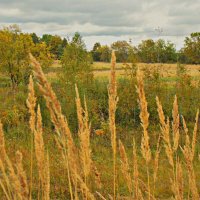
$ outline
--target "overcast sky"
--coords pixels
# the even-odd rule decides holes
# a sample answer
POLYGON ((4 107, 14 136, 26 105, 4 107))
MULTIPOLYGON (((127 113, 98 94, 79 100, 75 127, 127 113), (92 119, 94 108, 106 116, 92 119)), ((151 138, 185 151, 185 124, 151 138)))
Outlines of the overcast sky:
POLYGON ((138 44, 139 41, 149 38, 156 39, 159 37, 173 41, 179 49, 183 44, 184 37, 188 35, 192 32, 200 31, 200 0, 0 0, 0 27, 15 23, 20 25, 23 32, 34 32, 41 36, 41 35, 46 33, 59 35, 63 37, 71 37, 76 31, 80 32, 88 48, 91 49, 94 43, 97 41, 103 44, 109 44, 117 40, 127 40, 131 39, 133 44, 138 44), (158 27, 160 27, 159 31, 154 30, 158 27))

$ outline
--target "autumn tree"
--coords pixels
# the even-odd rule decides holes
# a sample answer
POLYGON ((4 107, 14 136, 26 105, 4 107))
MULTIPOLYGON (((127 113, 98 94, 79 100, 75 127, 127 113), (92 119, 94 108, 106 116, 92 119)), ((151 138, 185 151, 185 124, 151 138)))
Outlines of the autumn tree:
POLYGON ((47 46, 45 42, 39 42, 41 43, 37 43, 33 45, 32 44, 31 51, 31 52, 35 58, 39 61, 43 68, 47 68, 47 67, 51 66, 52 62, 53 64, 53 59, 51 54, 50 51, 49 47, 47 46))
POLYGON ((62 47, 65 48, 67 46, 68 42, 66 38, 63 38, 62 43, 62 47))
POLYGON ((83 40, 81 35, 79 34, 81 33, 76 32, 72 38, 71 45, 73 45, 80 49, 86 50, 86 46, 83 40))
POLYGON ((55 57, 55 59, 59 59, 61 56, 62 48, 62 44, 63 42, 60 36, 54 35, 56 36, 52 36, 49 42, 49 45, 48 45, 50 49, 50 51, 55 57))
POLYGON ((116 51, 116 54, 117 62, 127 62, 128 60, 129 54, 129 50, 131 46, 130 45, 127 41, 116 41, 118 42, 114 42, 111 46, 112 49, 116 51))
POLYGON ((48 47, 53 36, 49 34, 43 34, 41 40, 41 41, 46 43, 46 44, 48 47))
POLYGON ((98 62, 99 60, 100 62, 101 54, 101 45, 98 41, 97 43, 95 43, 91 52, 92 54, 93 60, 98 62))
POLYGON ((75 33, 74 37, 73 37, 71 42, 65 47, 63 55, 61 59, 62 67, 62 71, 61 76, 65 83, 72 86, 74 90, 74 87, 75 83, 80 82, 83 84, 90 84, 90 83, 92 79, 92 66, 91 68, 92 59, 90 55, 86 50, 84 40, 83 42, 82 38, 79 33, 75 33))
POLYGON ((137 49, 135 46, 130 46, 128 54, 128 63, 132 63, 136 64, 139 60, 137 49))
POLYGON ((172 42, 168 41, 167 42, 161 39, 160 39, 155 42, 155 50, 157 55, 156 55, 157 57, 156 62, 161 63, 172 63, 177 61, 177 56, 175 46, 172 42))
POLYGON ((175 45, 169 41, 167 41, 167 42, 161 39, 155 41, 151 39, 146 39, 148 40, 144 40, 137 46, 135 51, 140 62, 149 63, 172 63, 177 61, 177 54, 176 52, 175 45))
POLYGON ((165 63, 169 62, 167 63, 173 63, 178 61, 177 52, 175 46, 175 44, 169 41, 168 40, 165 44, 164 51, 164 53, 163 53, 161 62, 165 63))
POLYGON ((29 72, 30 74, 29 55, 30 49, 32 45, 32 39, 30 35, 22 33, 18 26, 14 25, 11 25, 13 26, 6 27, 1 30, 0 31, 0 68, 1 72, 9 76, 11 81, 12 87, 15 88, 22 82, 26 82, 28 80, 29 72))
POLYGON ((57 35, 45 34, 44 34, 41 39, 40 41, 45 43, 46 45, 49 49, 49 50, 54 57, 54 59, 61 59, 61 57, 64 51, 64 49, 68 43, 67 39, 65 38, 62 39, 61 37, 57 35))
POLYGON ((93 61, 100 62, 98 61, 105 62, 110 62, 111 52, 111 50, 109 46, 107 45, 102 45, 98 42, 96 43, 95 43, 91 52, 91 53, 93 60, 93 61))
POLYGON ((102 47, 101 45, 100 52, 100 61, 105 62, 110 62, 111 54, 111 50, 108 45, 103 45, 102 47))
POLYGON ((155 62, 156 60, 156 55, 155 42, 151 39, 146 39, 148 40, 144 40, 138 45, 137 50, 137 52, 139 59, 140 62, 151 63, 155 62))
POLYGON ((38 44, 40 42, 40 38, 35 34, 37 33, 32 33, 29 35, 31 35, 33 43, 36 44, 38 44))
POLYGON ((69 41, 67 46, 64 49, 63 55, 62 55, 61 59, 61 63, 62 67, 59 76, 59 80, 61 87, 59 87, 59 92, 61 101, 65 106, 66 104, 64 111, 66 115, 71 121, 72 125, 73 123, 75 128, 76 126, 76 110, 74 106, 75 92, 75 84, 78 86, 80 94, 86 94, 90 87, 91 88, 93 84, 92 61, 91 54, 87 52, 84 42, 81 37, 80 34, 75 34, 71 41, 69 41))
POLYGON ((20 28, 16 25, 11 25, 0 30, 0 72, 10 77, 12 87, 15 89, 21 83, 27 83, 29 77, 31 73, 31 67, 29 57, 29 53, 32 53, 36 58, 41 63, 43 67, 49 67, 52 63, 52 58, 48 46, 43 42, 39 42, 39 39, 36 34, 25 34, 21 32, 20 28))
POLYGON ((186 37, 185 40, 185 42, 183 50, 184 53, 187 58, 187 62, 188 62, 196 64, 200 63, 200 32, 195 32, 197 33, 191 33, 190 37, 186 37))

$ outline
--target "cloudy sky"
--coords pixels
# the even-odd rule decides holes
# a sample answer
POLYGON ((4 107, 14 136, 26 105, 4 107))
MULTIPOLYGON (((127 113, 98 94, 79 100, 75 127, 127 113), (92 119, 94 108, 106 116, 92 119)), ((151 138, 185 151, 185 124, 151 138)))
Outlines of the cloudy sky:
POLYGON ((151 38, 156 39, 160 37, 164 39, 173 41, 179 49, 182 46, 184 38, 192 32, 200 31, 200 0, 118 0, 0 0, 0 27, 15 23, 20 25, 21 29, 25 32, 34 32, 41 36, 43 33, 56 34, 65 37, 71 37, 75 31, 80 32, 89 50, 97 40, 103 44, 109 44, 117 40, 127 40, 131 39, 133 44, 138 44, 138 42, 144 39, 151 38))

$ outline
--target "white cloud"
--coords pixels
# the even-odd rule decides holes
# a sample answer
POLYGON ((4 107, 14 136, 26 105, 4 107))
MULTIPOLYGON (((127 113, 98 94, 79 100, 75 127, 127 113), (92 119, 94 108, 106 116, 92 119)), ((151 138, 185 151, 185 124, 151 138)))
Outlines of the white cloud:
POLYGON ((0 8, 0 17, 14 17, 22 14, 22 12, 17 8, 0 8))

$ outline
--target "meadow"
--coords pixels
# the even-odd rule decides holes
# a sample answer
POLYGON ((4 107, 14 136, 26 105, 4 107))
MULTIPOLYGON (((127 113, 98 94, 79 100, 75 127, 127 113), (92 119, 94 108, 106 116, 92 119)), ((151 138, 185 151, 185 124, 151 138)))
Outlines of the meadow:
POLYGON ((10 88, 9 80, 1 74, 0 99, 1 104, 0 109, 0 150, 1 154, 0 165, 1 174, 0 178, 1 192, 1 199, 149 199, 174 199, 178 200, 189 199, 199 200, 200 163, 199 158, 200 153, 199 136, 199 106, 200 92, 199 88, 200 72, 200 65, 158 64, 125 64, 117 63, 113 52, 111 63, 93 63, 93 69, 94 83, 85 88, 82 84, 73 85, 70 91, 62 85, 59 76, 61 66, 57 61, 48 69, 43 72, 39 63, 31 56, 34 75, 30 77, 28 85, 20 85, 15 92, 10 88))
MULTIPOLYGON (((177 65, 176 63, 172 64, 164 63, 137 63, 137 67, 141 70, 149 70, 153 71, 155 70, 159 70, 160 76, 168 78, 172 77, 176 77, 177 69, 177 65)), ((93 72, 95 77, 109 78, 110 74, 110 63, 104 62, 93 62, 92 67, 93 72)), ((51 79, 52 78, 57 78, 57 73, 61 67, 61 65, 58 61, 54 61, 54 62, 50 67, 46 75, 51 79)), ((126 74, 126 70, 130 69, 132 64, 133 63, 116 63, 116 75, 118 76, 122 76, 126 74)), ((184 65, 187 70, 189 75, 193 77, 198 77, 200 74, 200 65, 184 64, 186 65, 184 65)))

